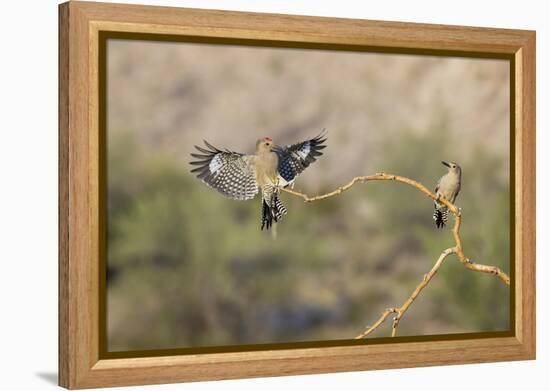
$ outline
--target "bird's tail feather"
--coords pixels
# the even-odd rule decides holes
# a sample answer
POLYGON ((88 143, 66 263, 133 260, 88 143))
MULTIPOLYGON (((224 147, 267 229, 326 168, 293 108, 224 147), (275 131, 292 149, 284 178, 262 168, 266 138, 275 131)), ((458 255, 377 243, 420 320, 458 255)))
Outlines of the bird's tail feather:
POLYGON ((437 228, 443 228, 445 225, 448 219, 448 211, 447 207, 439 207, 436 205, 433 215, 433 218, 435 222, 437 228))
POLYGON ((264 199, 262 199, 262 203, 261 222, 261 230, 265 229, 263 228, 265 227, 268 231, 271 226, 273 221, 272 216, 269 205, 267 203, 264 199))
POLYGON ((278 196, 278 193, 274 193, 269 201, 262 199, 261 228, 262 231, 265 227, 267 231, 272 227, 273 223, 277 222, 288 212, 278 196))
POLYGON ((287 215, 287 210, 278 196, 278 194, 276 194, 274 198, 273 205, 273 209, 275 218, 275 222, 281 219, 286 213, 287 215))

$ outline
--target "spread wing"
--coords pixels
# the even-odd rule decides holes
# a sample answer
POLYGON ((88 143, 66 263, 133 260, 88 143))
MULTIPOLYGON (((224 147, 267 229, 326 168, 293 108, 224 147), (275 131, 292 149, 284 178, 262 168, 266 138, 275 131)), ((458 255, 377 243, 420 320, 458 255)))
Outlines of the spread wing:
POLYGON ((291 183, 295 178, 298 175, 302 172, 322 154, 321 150, 327 147, 323 143, 327 140, 325 131, 323 130, 317 137, 295 144, 284 147, 277 146, 273 150, 278 156, 279 160, 278 167, 278 173, 287 183, 291 183))
POLYGON ((204 141, 207 148, 196 146, 194 147, 201 153, 193 153, 190 155, 197 159, 190 162, 190 165, 197 166, 190 171, 196 174, 199 179, 225 196, 232 199, 241 200, 245 200, 252 199, 258 192, 258 187, 253 170, 250 164, 251 156, 227 150, 223 151, 215 147, 204 141))

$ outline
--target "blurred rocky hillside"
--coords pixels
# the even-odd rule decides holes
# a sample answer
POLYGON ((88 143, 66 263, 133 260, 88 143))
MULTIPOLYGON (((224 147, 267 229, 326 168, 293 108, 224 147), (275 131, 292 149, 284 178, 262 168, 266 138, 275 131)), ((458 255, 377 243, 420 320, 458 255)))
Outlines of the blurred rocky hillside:
MULTIPOLYGON (((384 143, 390 139, 402 137, 403 132, 421 135, 446 129, 451 137, 443 142, 452 144, 451 156, 444 156, 437 150, 421 159, 466 161, 474 158, 472 145, 480 145, 493 153, 507 157, 509 146, 509 69, 507 61, 472 59, 285 49, 132 41, 112 41, 109 45, 109 130, 129 130, 146 143, 185 162, 196 144, 204 138, 217 145, 241 152, 252 152, 255 140, 270 135, 279 144, 288 144, 316 135, 323 127, 329 131, 330 146, 324 159, 300 181, 314 190, 330 178, 340 182, 353 176, 382 170, 378 163, 384 153, 384 143)), ((507 166, 497 173, 507 176, 507 166)))

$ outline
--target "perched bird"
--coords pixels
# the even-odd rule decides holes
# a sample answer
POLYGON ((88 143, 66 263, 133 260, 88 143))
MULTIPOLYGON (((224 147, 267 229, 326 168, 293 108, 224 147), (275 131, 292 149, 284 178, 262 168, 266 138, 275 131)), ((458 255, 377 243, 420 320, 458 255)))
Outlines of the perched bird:
MULTIPOLYGON (((443 197, 453 204, 458 195, 461 188, 461 167, 457 164, 453 162, 447 162, 443 161, 442 164, 448 167, 448 172, 440 178, 435 188, 435 192, 438 197, 443 197)), ((445 226, 448 218, 448 209, 444 204, 437 201, 434 201, 435 210, 433 214, 433 218, 437 228, 441 228, 445 226)))
POLYGON ((225 149, 221 150, 204 141, 205 147, 194 146, 200 152, 191 154, 196 160, 189 162, 196 167, 190 171, 195 173, 199 179, 225 196, 237 200, 250 200, 261 190, 261 230, 270 228, 274 222, 278 222, 287 212, 279 197, 280 189, 294 184, 294 179, 322 154, 321 150, 325 148, 326 134, 323 130, 316 138, 283 147, 274 145, 273 140, 268 136, 257 141, 255 155, 246 155, 225 149))

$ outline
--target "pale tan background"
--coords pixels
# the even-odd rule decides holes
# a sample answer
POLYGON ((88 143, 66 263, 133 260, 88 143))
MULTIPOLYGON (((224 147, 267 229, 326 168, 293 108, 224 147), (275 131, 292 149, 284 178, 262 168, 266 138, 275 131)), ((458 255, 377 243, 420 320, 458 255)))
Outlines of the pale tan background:
MULTIPOLYGON (((256 138, 269 135, 282 145, 299 141, 328 128, 329 140, 325 155, 299 178, 296 188, 311 193, 331 189, 358 175, 386 171, 409 176, 431 187, 444 172, 441 159, 457 161, 464 169, 464 187, 457 203, 463 208, 465 245, 473 260, 509 269, 509 69, 506 61, 377 54, 149 42, 113 41, 108 46, 108 141, 109 167, 108 336, 109 350, 122 350, 353 338, 386 307, 400 304, 427 271, 441 250, 450 243, 450 231, 436 231, 431 220, 432 205, 425 197, 397 184, 375 183, 323 204, 305 205, 284 195, 290 213, 280 225, 277 242, 259 231, 259 200, 242 203, 224 199, 189 174, 189 152, 204 138, 218 146, 251 153, 256 138)), ((399 325, 401 335, 413 335, 508 329, 508 290, 491 277, 469 272, 450 261, 399 325)), ((374 336, 389 335, 384 328, 374 336)))

